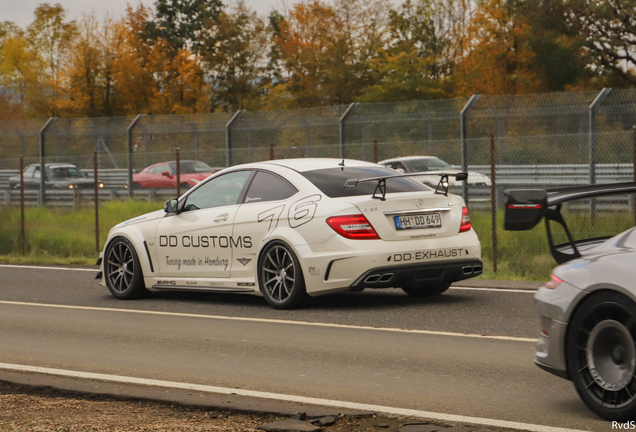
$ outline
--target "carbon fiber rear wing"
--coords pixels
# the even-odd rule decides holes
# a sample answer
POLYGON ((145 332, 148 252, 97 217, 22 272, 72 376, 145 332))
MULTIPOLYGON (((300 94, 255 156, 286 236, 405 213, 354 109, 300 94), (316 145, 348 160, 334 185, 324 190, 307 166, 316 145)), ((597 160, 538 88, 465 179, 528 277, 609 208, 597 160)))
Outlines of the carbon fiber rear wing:
POLYGON ((454 177, 459 181, 465 181, 468 177, 468 173, 464 172, 454 173, 442 173, 417 172, 419 173, 414 173, 391 175, 380 177, 376 177, 360 179, 347 179, 344 185, 345 188, 355 188, 358 184, 366 182, 378 182, 372 196, 373 199, 379 199, 382 201, 386 201, 386 179, 396 178, 413 177, 432 174, 440 176, 440 180, 434 192, 447 196, 449 188, 449 177, 454 177), (379 192, 380 196, 376 196, 379 192))
POLYGON ((560 188, 546 190, 542 189, 511 190, 507 192, 504 225, 504 230, 517 231, 531 230, 544 218, 545 219, 547 235, 551 253, 555 260, 560 264, 582 256, 581 250, 595 245, 610 237, 595 238, 574 241, 561 213, 562 203, 582 199, 588 199, 606 196, 636 193, 636 182, 610 184, 560 188), (562 226, 569 240, 563 244, 555 245, 550 225, 551 221, 557 223, 562 226))

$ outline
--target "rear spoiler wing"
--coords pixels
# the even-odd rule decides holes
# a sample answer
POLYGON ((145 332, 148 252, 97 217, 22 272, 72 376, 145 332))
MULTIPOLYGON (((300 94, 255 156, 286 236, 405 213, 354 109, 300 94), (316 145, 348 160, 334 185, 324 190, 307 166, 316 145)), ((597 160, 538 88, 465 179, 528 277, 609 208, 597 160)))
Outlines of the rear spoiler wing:
POLYGON ((440 180, 434 192, 447 196, 449 188, 449 177, 454 177, 459 181, 465 181, 468 177, 468 173, 464 172, 454 173, 435 173, 419 172, 417 173, 399 174, 380 177, 376 177, 360 179, 347 179, 344 185, 345 188, 354 188, 358 186, 358 184, 368 182, 377 182, 376 187, 372 196, 373 199, 379 199, 382 201, 386 201, 386 180, 393 178, 416 177, 424 175, 440 175, 440 180), (375 195, 380 192, 380 196, 375 195))
POLYGON ((561 214, 562 203, 582 199, 588 199, 606 196, 636 193, 636 182, 607 184, 549 189, 510 190, 506 194, 504 229, 511 231, 523 231, 532 229, 544 218, 551 254, 559 264, 581 257, 579 248, 586 243, 590 244, 606 238, 590 239, 579 242, 574 241, 567 226, 561 214), (555 245, 550 226, 551 221, 559 224, 563 227, 568 239, 567 243, 555 245))

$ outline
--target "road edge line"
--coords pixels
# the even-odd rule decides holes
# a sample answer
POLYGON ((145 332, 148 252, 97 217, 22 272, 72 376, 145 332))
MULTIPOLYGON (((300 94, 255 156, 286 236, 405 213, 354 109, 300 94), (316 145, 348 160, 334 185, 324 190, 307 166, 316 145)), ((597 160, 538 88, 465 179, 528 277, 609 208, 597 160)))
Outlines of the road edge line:
POLYGON ((524 423, 460 415, 439 413, 409 409, 326 399, 241 389, 150 379, 89 372, 83 372, 34 366, 0 363, 0 369, 25 373, 34 373, 108 382, 194 391, 217 394, 232 395, 306 404, 329 407, 365 411, 443 421, 465 423, 535 432, 586 432, 578 430, 524 423))

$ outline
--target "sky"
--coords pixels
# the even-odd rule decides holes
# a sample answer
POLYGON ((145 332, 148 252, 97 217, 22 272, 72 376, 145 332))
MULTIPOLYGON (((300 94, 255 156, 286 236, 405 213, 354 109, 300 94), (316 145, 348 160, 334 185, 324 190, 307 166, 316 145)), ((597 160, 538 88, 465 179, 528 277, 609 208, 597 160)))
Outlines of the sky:
MULTIPOLYGON (((80 18, 84 12, 88 14, 94 11, 98 17, 103 17, 108 13, 114 18, 118 18, 124 14, 127 3, 131 3, 135 4, 140 1, 147 6, 152 6, 155 0, 37 0, 0 0, 0 21, 12 21, 21 26, 27 26, 32 20, 34 11, 38 4, 43 3, 48 3, 53 4, 60 3, 68 12, 69 19, 80 18)), ((247 5, 261 14, 266 15, 274 8, 283 9, 285 4, 291 4, 294 0, 246 0, 247 5)))

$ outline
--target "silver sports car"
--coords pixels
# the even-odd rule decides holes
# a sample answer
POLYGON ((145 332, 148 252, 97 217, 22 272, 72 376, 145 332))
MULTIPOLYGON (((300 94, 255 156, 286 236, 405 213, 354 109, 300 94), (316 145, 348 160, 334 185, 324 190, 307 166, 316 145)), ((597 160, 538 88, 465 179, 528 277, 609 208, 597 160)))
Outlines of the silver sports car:
POLYGON ((636 229, 631 229, 615 236, 574 241, 561 212, 562 204, 569 201, 611 195, 636 193, 636 182, 546 190, 513 190, 508 193, 505 218, 505 230, 529 230, 544 219, 551 253, 559 265, 554 269, 550 281, 535 294, 535 304, 540 316, 540 336, 537 344, 535 362, 540 368, 573 382, 579 395, 588 407, 602 418, 613 421, 636 420, 636 229), (560 225, 568 239, 564 244, 555 245, 552 222, 560 225))

